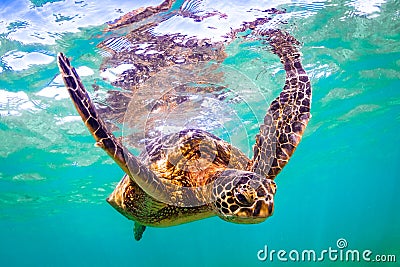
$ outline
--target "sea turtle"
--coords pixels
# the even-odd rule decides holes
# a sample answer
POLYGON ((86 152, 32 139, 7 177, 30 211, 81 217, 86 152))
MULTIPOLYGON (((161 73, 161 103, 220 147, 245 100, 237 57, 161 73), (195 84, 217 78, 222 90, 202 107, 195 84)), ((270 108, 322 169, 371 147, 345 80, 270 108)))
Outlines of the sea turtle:
POLYGON ((310 117, 311 89, 309 79, 302 66, 296 39, 284 31, 277 29, 266 29, 258 32, 269 44, 273 53, 279 56, 286 73, 286 81, 281 93, 270 105, 256 138, 253 158, 249 159, 245 154, 225 141, 210 133, 199 129, 188 129, 155 138, 148 142, 144 151, 137 157, 132 154, 112 132, 108 130, 106 125, 89 96, 77 73, 66 56, 60 52, 57 58, 61 74, 73 102, 77 110, 96 141, 96 145, 105 150, 126 173, 107 200, 119 212, 135 222, 135 240, 140 239, 146 226, 163 227, 176 225, 217 215, 225 221, 248 224, 260 223, 273 214, 274 206, 273 200, 276 190, 275 177, 286 164, 299 143, 310 117))

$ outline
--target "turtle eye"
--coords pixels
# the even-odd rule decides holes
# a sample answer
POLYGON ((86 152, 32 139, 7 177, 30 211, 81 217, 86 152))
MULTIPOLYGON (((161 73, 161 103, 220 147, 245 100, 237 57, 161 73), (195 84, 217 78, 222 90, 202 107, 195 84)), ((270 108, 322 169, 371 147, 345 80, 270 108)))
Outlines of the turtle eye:
MULTIPOLYGON (((237 201, 241 206, 249 207, 250 206, 254 203, 254 197, 252 197, 252 195, 246 192, 240 192, 237 190, 236 189, 234 194, 237 201)), ((242 191, 241 189, 240 191, 242 191)))

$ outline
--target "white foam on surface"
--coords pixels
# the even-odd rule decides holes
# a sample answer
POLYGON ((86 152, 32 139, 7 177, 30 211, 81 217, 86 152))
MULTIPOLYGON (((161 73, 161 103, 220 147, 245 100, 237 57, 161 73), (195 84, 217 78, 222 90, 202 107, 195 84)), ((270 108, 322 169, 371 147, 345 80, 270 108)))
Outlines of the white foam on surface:
POLYGON ((5 54, 1 59, 9 68, 15 71, 19 71, 29 69, 30 66, 35 65, 46 65, 52 63, 55 59, 54 57, 38 52, 30 52, 30 53, 13 50, 5 54))
POLYGON ((55 45, 57 40, 61 38, 64 33, 76 33, 80 31, 79 28, 101 25, 108 21, 112 21, 121 16, 121 12, 126 13, 143 6, 154 6, 159 4, 163 1, 157 0, 125 1, 103 0, 100 6, 95 0, 79 1, 59 1, 51 3, 47 3, 42 6, 32 6, 31 1, 25 0, 16 0, 5 3, 0 3, 0 34, 8 34, 8 39, 17 41, 26 44, 34 44, 55 45), (11 22, 20 24, 21 25, 10 30, 10 24, 5 22, 11 22))
POLYGON ((258 18, 262 18, 267 16, 264 10, 278 7, 279 5, 290 4, 298 6, 305 6, 304 10, 285 14, 277 15, 275 20, 270 21, 271 26, 278 23, 276 20, 285 20, 291 17, 306 17, 316 13, 316 10, 323 8, 324 1, 315 1, 309 0, 301 1, 279 0, 275 1, 259 0, 254 0, 244 1, 240 0, 227 2, 223 1, 204 0, 204 1, 193 3, 195 1, 187 1, 182 8, 185 12, 190 12, 194 15, 199 16, 210 14, 214 15, 204 18, 200 23, 189 17, 184 17, 181 15, 176 15, 167 20, 162 22, 152 30, 152 34, 161 35, 175 33, 179 33, 191 37, 195 37, 201 39, 209 39, 213 42, 218 42, 227 40, 232 29, 237 29, 241 28, 243 22, 251 22, 258 18))
POLYGON ((354 7, 356 15, 364 15, 368 17, 368 18, 372 18, 378 16, 381 10, 382 3, 383 4, 387 2, 386 0, 355 0, 347 3, 346 5, 354 7))
POLYGON ((0 116, 19 116, 21 115, 23 110, 28 110, 32 111, 39 110, 33 102, 31 101, 26 93, 22 91, 15 92, 11 92, 3 90, 0 89, 0 116))
POLYGON ((50 98, 54 98, 56 100, 60 100, 64 99, 69 98, 69 95, 67 90, 66 89, 59 86, 52 85, 44 88, 35 94, 38 96, 46 97, 50 98))
POLYGON ((124 71, 135 68, 134 64, 121 64, 116 67, 112 68, 109 68, 104 71, 101 72, 100 75, 103 78, 108 80, 112 82, 116 81, 119 75, 123 73, 124 71))
POLYGON ((82 120, 80 116, 76 115, 72 116, 73 115, 69 116, 68 116, 56 118, 56 125, 62 125, 68 123, 77 121, 81 121, 82 120))

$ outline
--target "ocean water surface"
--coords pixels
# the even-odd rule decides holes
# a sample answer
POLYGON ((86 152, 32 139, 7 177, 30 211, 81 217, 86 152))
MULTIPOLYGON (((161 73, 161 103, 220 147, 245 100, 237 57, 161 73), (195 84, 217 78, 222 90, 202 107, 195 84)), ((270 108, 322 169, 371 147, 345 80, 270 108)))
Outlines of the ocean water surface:
MULTIPOLYGON (((202 8, 220 15, 207 17, 200 21, 182 20, 174 14, 152 31, 155 35, 167 30, 221 42, 222 34, 252 14, 260 15, 263 10, 275 8, 286 13, 272 15, 265 27, 285 29, 300 42, 303 64, 310 78, 313 90, 312 117, 299 146, 288 164, 275 180, 278 186, 274 215, 261 224, 249 225, 230 224, 216 217, 168 228, 148 228, 139 242, 133 239, 133 224, 104 201, 124 174, 102 150, 93 146, 94 142, 75 110, 59 75, 56 60, 57 52, 64 52, 69 57, 98 104, 106 103, 108 90, 116 90, 113 82, 119 70, 112 62, 104 63, 109 55, 97 45, 129 33, 129 27, 106 32, 108 23, 139 7, 159 5, 160 1, 115 1, 10 0, 0 2, 0 266, 258 266, 295 264, 301 266, 319 265, 328 266, 397 266, 400 259, 400 137, 400 4, 397 0, 341 1, 238 1, 227 4, 216 1, 178 1, 172 5, 172 11, 182 8, 195 13, 202 8), (348 250, 359 250, 360 260, 345 260, 348 250), (316 251, 316 259, 301 259, 303 250, 316 251), (368 263, 362 256, 364 251, 371 251, 368 263), (273 251, 284 250, 281 259, 273 251), (221 14, 228 14, 226 21, 221 14), (296 250, 300 256, 295 260, 296 250)), ((226 103, 209 98, 198 106, 185 106, 186 110, 163 121, 162 130, 176 129, 186 120, 201 128, 209 130, 234 144, 250 156, 255 134, 270 102, 278 95, 284 84, 285 76, 279 59, 255 39, 240 38, 223 44, 227 56, 220 66, 230 86, 226 103), (251 88, 248 92, 239 88, 251 88)), ((125 45, 115 41, 113 48, 125 45)), ((141 147, 140 140, 135 140, 137 149, 141 147)))

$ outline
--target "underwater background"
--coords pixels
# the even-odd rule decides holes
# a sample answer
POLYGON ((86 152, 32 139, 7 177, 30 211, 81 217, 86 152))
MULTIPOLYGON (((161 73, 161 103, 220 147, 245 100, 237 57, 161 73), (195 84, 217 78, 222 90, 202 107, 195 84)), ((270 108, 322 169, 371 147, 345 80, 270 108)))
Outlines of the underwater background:
MULTIPOLYGON (((274 215, 265 222, 255 225, 230 224, 216 217, 169 228, 148 228, 139 242, 133 239, 133 223, 114 210, 105 200, 124 173, 101 149, 94 147, 92 138, 77 114, 58 75, 55 55, 62 50, 71 58, 87 87, 95 81, 103 81, 98 72, 103 58, 95 47, 108 36, 103 31, 107 23, 136 8, 160 4, 159 1, 112 1, 2 0, 0 4, 0 266, 249 266, 288 265, 275 256, 261 261, 258 256, 266 256, 260 250, 308 250, 322 251, 327 249, 372 251, 371 260, 377 255, 395 255, 397 262, 368 262, 367 266, 397 266, 400 259, 400 137, 400 2, 387 0, 363 1, 246 1, 229 2, 230 7, 235 11, 235 5, 285 9, 285 23, 279 25, 300 41, 304 67, 309 75, 313 89, 312 117, 301 142, 289 163, 275 180, 278 186, 274 215)), ((284 72, 277 56, 256 51, 245 44, 227 45, 228 57, 223 64, 242 71, 257 87, 268 88, 269 102, 278 95, 284 83, 284 72), (265 64, 265 68, 255 69, 246 61, 253 57, 265 64)), ((294 264, 301 266, 320 265, 329 266, 364 266, 365 261, 329 260, 327 256, 320 262, 301 261, 294 264)), ((244 150, 253 142, 258 126, 244 123, 249 133, 248 139, 240 140, 234 144, 244 150)), ((104 81, 99 83, 101 90, 106 91, 112 87, 104 81)), ((183 1, 178 1, 172 8, 179 8, 183 1)), ((241 114, 243 122, 247 120, 244 109, 241 114)), ((263 111, 255 116, 263 118, 263 111)), ((217 3, 204 1, 211 6, 217 3)))

